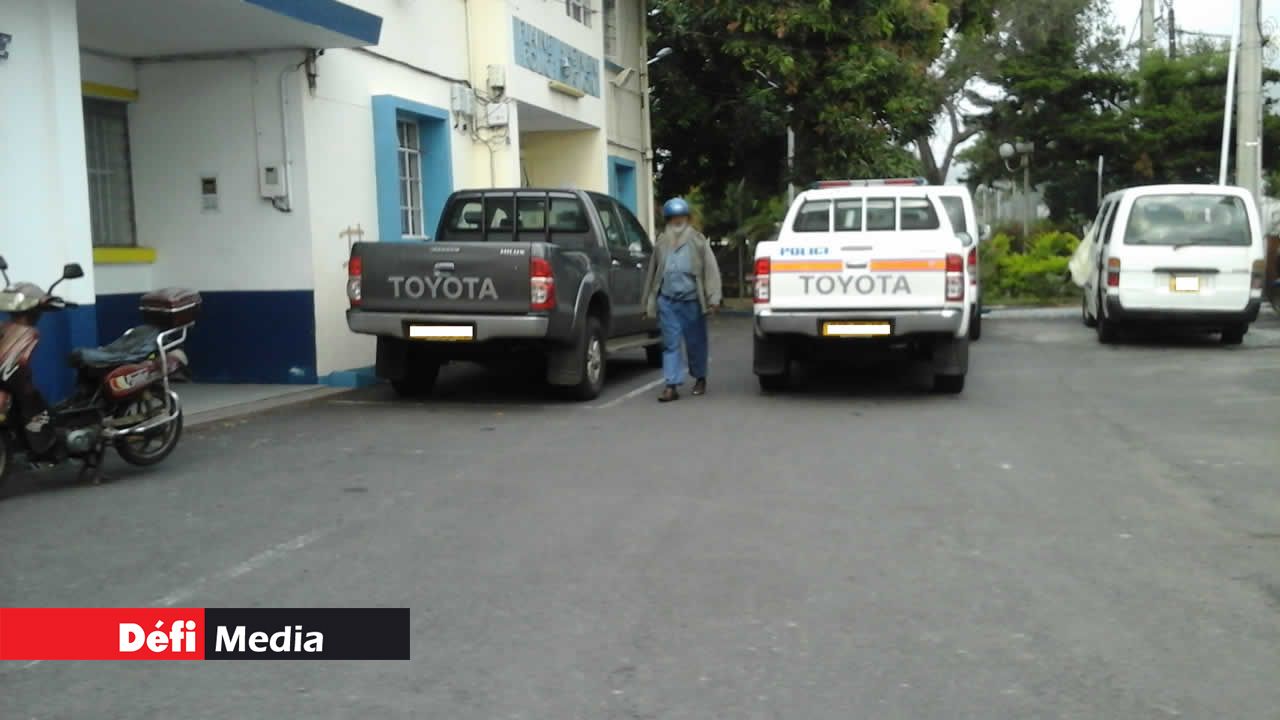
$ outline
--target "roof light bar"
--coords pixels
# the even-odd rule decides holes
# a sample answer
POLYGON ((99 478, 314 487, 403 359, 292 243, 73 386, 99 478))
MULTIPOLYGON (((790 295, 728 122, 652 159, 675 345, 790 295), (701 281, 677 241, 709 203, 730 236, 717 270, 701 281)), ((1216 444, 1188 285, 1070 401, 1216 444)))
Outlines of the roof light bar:
POLYGON ((862 187, 885 186, 924 186, 929 184, 927 179, 923 177, 916 177, 912 178, 851 179, 817 181, 811 185, 809 189, 820 189, 838 187, 862 187))

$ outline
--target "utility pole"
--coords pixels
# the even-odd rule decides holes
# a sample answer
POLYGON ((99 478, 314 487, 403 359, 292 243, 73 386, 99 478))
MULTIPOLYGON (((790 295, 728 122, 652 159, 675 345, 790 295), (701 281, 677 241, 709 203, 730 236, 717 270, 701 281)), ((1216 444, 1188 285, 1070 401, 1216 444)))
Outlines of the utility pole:
POLYGON ((1176 59, 1177 55, 1177 29, 1174 8, 1171 1, 1168 6, 1167 16, 1168 20, 1168 32, 1169 54, 1170 59, 1176 59))
POLYGON ((1141 15, 1141 53, 1144 55, 1153 49, 1155 38, 1155 0, 1142 0, 1141 15))
POLYGON ((1239 52, 1238 107, 1236 154, 1237 184, 1253 193, 1255 203, 1261 203, 1261 165, 1260 161, 1262 109, 1261 104, 1262 69, 1262 49, 1259 24, 1259 0, 1240 0, 1241 4, 1241 43, 1239 52))

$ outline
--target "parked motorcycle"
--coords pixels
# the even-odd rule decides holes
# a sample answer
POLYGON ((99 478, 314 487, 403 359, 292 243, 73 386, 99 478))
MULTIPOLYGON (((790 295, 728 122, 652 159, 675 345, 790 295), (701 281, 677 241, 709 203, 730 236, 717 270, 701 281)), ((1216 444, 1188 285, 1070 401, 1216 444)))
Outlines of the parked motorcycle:
POLYGON ((19 452, 35 467, 56 465, 69 460, 82 461, 81 481, 101 482, 101 469, 105 449, 111 445, 125 462, 142 467, 158 463, 171 453, 181 437, 183 419, 180 398, 170 387, 171 380, 187 379, 188 360, 182 346, 203 302, 195 291, 171 288, 144 295, 140 304, 144 321, 105 347, 74 349, 68 360, 76 372, 75 389, 69 398, 49 408, 48 423, 55 435, 53 449, 33 454, 20 403, 22 396, 12 384, 19 369, 27 368, 41 337, 36 326, 42 315, 77 306, 52 293, 61 282, 84 277, 79 264, 66 264, 61 277, 46 290, 27 282, 10 283, 7 262, 0 256, 0 270, 5 284, 0 296, 0 313, 8 313, 8 320, 0 325, 0 483, 9 473, 19 452))

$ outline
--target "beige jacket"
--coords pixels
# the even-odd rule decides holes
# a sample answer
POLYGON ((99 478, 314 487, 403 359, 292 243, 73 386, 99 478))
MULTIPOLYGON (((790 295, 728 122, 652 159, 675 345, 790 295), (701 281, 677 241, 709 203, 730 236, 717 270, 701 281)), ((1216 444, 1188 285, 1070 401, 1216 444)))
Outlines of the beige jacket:
POLYGON ((722 301, 722 288, 720 270, 707 238, 690 226, 680 234, 681 238, 673 237, 669 231, 664 230, 658 237, 647 271, 643 298, 646 317, 657 317, 657 300, 661 286, 662 276, 669 254, 681 244, 680 240, 693 243, 691 258, 701 307, 704 314, 709 313, 712 306, 719 306, 722 301))

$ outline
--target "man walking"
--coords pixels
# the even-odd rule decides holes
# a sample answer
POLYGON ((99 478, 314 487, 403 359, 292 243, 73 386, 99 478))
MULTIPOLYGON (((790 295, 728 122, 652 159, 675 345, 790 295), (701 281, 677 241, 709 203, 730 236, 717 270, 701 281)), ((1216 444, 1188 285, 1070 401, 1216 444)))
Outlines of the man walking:
POLYGON ((681 354, 681 340, 685 346, 690 374, 694 377, 693 396, 703 395, 706 391, 708 352, 707 314, 718 310, 722 294, 719 268, 707 238, 690 226, 690 207, 684 199, 674 197, 662 207, 667 226, 657 239, 647 274, 644 297, 647 316, 658 318, 663 340, 663 369, 666 386, 658 401, 666 403, 679 399, 679 389, 684 380, 684 363, 681 354))

